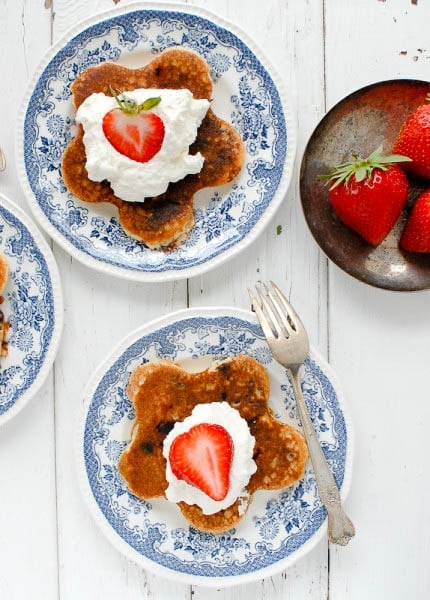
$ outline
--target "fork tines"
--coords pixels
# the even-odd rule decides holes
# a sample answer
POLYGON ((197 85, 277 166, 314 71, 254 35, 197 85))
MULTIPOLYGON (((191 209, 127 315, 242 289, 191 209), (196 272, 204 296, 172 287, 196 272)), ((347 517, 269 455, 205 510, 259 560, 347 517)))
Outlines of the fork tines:
POLYGON ((278 337, 282 335, 289 337, 298 330, 300 321, 295 311, 277 285, 271 280, 269 284, 259 281, 255 288, 255 294, 250 290, 248 290, 254 310, 266 336, 274 337, 278 337))

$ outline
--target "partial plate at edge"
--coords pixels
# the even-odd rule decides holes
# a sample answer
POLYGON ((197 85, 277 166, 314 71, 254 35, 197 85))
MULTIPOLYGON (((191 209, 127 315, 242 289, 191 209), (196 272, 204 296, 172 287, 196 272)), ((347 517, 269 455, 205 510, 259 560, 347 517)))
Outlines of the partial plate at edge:
POLYGON ((51 251, 38 229, 22 210, 0 193, 0 248, 5 254, 9 269, 9 277, 5 288, 2 293, 4 300, 0 307, 10 325, 8 336, 8 356, 0 359, 0 425, 4 424, 21 411, 37 392, 48 375, 56 355, 61 337, 63 318, 63 305, 61 287, 57 266, 51 251))

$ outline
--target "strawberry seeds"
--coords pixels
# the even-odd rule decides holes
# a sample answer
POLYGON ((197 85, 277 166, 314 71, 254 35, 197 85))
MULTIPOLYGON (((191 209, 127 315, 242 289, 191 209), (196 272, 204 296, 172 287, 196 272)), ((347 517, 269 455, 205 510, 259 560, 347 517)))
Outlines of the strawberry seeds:
POLYGON ((157 154, 163 143, 165 131, 163 122, 159 116, 149 111, 161 101, 160 97, 149 98, 140 104, 131 99, 118 96, 111 87, 111 92, 119 106, 111 110, 104 116, 102 124, 104 134, 112 146, 119 152, 132 160, 142 163, 148 162, 157 154))

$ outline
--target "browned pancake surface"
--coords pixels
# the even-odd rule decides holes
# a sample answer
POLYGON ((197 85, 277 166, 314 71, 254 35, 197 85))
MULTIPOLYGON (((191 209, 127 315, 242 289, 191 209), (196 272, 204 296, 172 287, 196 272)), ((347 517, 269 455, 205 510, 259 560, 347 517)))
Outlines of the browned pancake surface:
MULTIPOLYGON (((6 357, 8 353, 8 348, 7 337, 10 325, 8 321, 5 320, 5 316, 2 310, 0 308, 0 357, 6 357)), ((9 270, 7 261, 4 253, 0 250, 0 305, 3 301, 1 294, 6 284, 8 278, 8 274, 9 270)))
MULTIPOLYGON (((255 439, 254 458, 258 469, 251 477, 246 489, 250 495, 260 489, 279 489, 290 485, 302 477, 308 456, 306 444, 302 434, 289 425, 276 420, 268 404, 270 389, 267 371, 253 358, 242 355, 223 361, 219 366, 197 373, 189 373, 174 363, 167 361, 142 365, 133 372, 128 387, 128 393, 135 407, 136 419, 130 444, 120 457, 119 470, 132 493, 139 497, 146 499, 164 496, 168 484, 165 476, 166 462, 162 454, 164 439, 176 421, 181 421, 190 415, 195 405, 202 403, 226 401, 246 420, 255 439)), ((243 516, 240 509, 241 502, 240 501, 214 515, 205 515, 197 505, 190 506, 183 502, 178 504, 184 516, 198 529, 215 532, 224 531, 234 526, 243 516)))
MULTIPOLYGON (((243 164, 244 152, 242 140, 233 126, 218 117, 209 109, 199 129, 196 140, 190 148, 191 155, 200 151, 205 160, 201 173, 194 175, 189 175, 179 182, 170 184, 165 193, 141 203, 125 202, 115 195, 108 181, 94 182, 89 179, 85 167, 86 160, 82 126, 78 126, 78 132, 64 152, 62 163, 62 176, 67 187, 76 197, 88 202, 109 202, 118 208, 120 222, 124 229, 150 247, 176 247, 194 224, 193 197, 201 188, 217 186, 231 181, 239 172, 243 164)), ((207 63, 194 52, 178 48, 172 48, 163 51, 144 67, 139 69, 130 69, 114 63, 107 62, 88 69, 79 76, 71 86, 76 109, 91 93, 100 92, 110 95, 110 87, 123 91, 139 88, 150 88, 189 89, 196 99, 211 99, 212 84, 207 63)))
POLYGON ((4 287, 6 284, 8 276, 8 264, 5 256, 3 252, 0 251, 0 293, 2 292, 4 287))

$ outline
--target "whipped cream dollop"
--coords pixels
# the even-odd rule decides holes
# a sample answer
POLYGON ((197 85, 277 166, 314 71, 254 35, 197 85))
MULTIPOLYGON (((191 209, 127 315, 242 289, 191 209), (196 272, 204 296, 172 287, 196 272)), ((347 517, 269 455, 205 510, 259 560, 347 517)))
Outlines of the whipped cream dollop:
POLYGON ((179 181, 187 175, 199 173, 203 167, 204 159, 200 153, 189 155, 189 146, 195 141, 198 129, 209 107, 209 101, 205 99, 195 99, 188 89, 166 89, 143 88, 125 92, 121 95, 140 104, 149 98, 160 96, 161 102, 150 110, 160 117, 164 125, 164 139, 161 147, 155 156, 144 164, 131 159, 117 151, 105 137, 102 125, 104 116, 112 109, 119 107, 114 97, 99 93, 92 93, 79 107, 76 114, 76 122, 82 124, 84 131, 83 141, 86 153, 86 167, 89 179, 98 182, 108 180, 115 194, 120 198, 129 202, 143 202, 145 198, 159 195, 165 192, 169 183, 179 181))
POLYGON ((168 500, 175 502, 183 501, 191 505, 195 504, 199 506, 204 514, 213 514, 232 505, 239 498, 243 498, 244 511, 250 497, 245 488, 251 476, 257 469, 256 462, 252 459, 255 439, 251 434, 247 423, 236 409, 232 408, 227 402, 214 402, 205 404, 197 404, 190 415, 180 422, 176 422, 174 426, 164 440, 163 454, 166 459, 166 475, 168 486, 165 493, 168 500), (215 501, 198 488, 176 477, 173 473, 169 463, 170 448, 174 439, 200 423, 218 424, 225 428, 233 441, 233 456, 230 471, 230 478, 229 489, 225 498, 219 501, 215 501))

